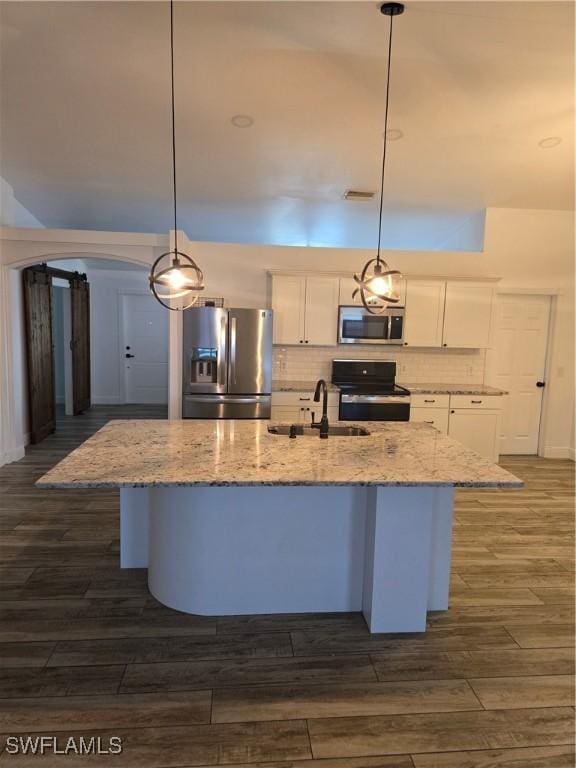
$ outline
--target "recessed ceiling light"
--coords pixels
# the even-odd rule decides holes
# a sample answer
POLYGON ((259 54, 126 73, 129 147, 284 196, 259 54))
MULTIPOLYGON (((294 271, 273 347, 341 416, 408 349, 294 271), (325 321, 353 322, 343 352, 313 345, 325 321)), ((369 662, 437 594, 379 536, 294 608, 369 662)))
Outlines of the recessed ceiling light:
POLYGON ((230 121, 233 126, 240 128, 247 128, 252 126, 254 122, 254 118, 252 116, 243 114, 237 114, 232 117, 230 121))
POLYGON ((561 143, 562 137, 552 136, 551 137, 547 137, 543 139, 538 142, 538 146, 542 148, 553 148, 557 146, 561 143))
POLYGON ((388 129, 386 132, 386 137, 387 141, 395 141, 400 139, 404 136, 403 132, 399 129, 388 129))

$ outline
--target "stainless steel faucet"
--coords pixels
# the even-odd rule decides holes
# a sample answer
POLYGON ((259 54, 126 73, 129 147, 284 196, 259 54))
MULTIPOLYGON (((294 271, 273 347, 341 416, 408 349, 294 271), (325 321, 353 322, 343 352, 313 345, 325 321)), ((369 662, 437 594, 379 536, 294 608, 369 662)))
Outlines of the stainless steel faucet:
POLYGON ((320 439, 328 439, 329 425, 327 413, 328 395, 328 389, 325 380, 319 379, 316 385, 313 401, 318 402, 320 401, 320 393, 323 389, 323 395, 322 416, 320 422, 315 422, 312 416, 312 426, 320 429, 320 439))

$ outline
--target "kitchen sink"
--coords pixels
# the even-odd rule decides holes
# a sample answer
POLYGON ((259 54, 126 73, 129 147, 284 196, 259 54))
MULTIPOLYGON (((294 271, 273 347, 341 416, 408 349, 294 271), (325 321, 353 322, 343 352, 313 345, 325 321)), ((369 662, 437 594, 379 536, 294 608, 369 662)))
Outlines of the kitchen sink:
MULTIPOLYGON (((273 425, 268 427, 268 432, 275 435, 290 436, 291 433, 297 436, 305 436, 318 437, 320 432, 319 428, 301 425, 302 424, 295 424, 291 425, 273 425)), ((365 428, 356 426, 329 426, 328 433, 329 437, 336 436, 352 437, 361 436, 367 436, 371 433, 365 428)))

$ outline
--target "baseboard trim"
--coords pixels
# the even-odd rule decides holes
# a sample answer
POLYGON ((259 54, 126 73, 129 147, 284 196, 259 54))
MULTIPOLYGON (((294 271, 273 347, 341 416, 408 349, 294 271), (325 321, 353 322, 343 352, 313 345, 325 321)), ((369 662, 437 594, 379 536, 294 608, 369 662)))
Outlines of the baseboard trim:
POLYGON ((574 449, 567 447, 548 446, 544 446, 542 455, 544 458, 557 459, 570 459, 574 460, 574 449))
POLYGON ((0 466, 14 462, 19 460, 24 457, 25 453, 25 449, 24 445, 22 445, 8 451, 3 451, 0 455, 0 466))

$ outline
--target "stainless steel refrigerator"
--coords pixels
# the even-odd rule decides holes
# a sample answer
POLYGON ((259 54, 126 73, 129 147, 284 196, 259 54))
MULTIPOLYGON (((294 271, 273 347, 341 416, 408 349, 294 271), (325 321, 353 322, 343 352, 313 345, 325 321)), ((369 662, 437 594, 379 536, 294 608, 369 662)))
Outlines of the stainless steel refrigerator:
POLYGON ((225 309, 213 307, 199 307, 190 309, 183 313, 183 402, 182 413, 184 418, 211 419, 257 419, 270 418, 271 410, 272 363, 272 311, 268 309, 225 309))

